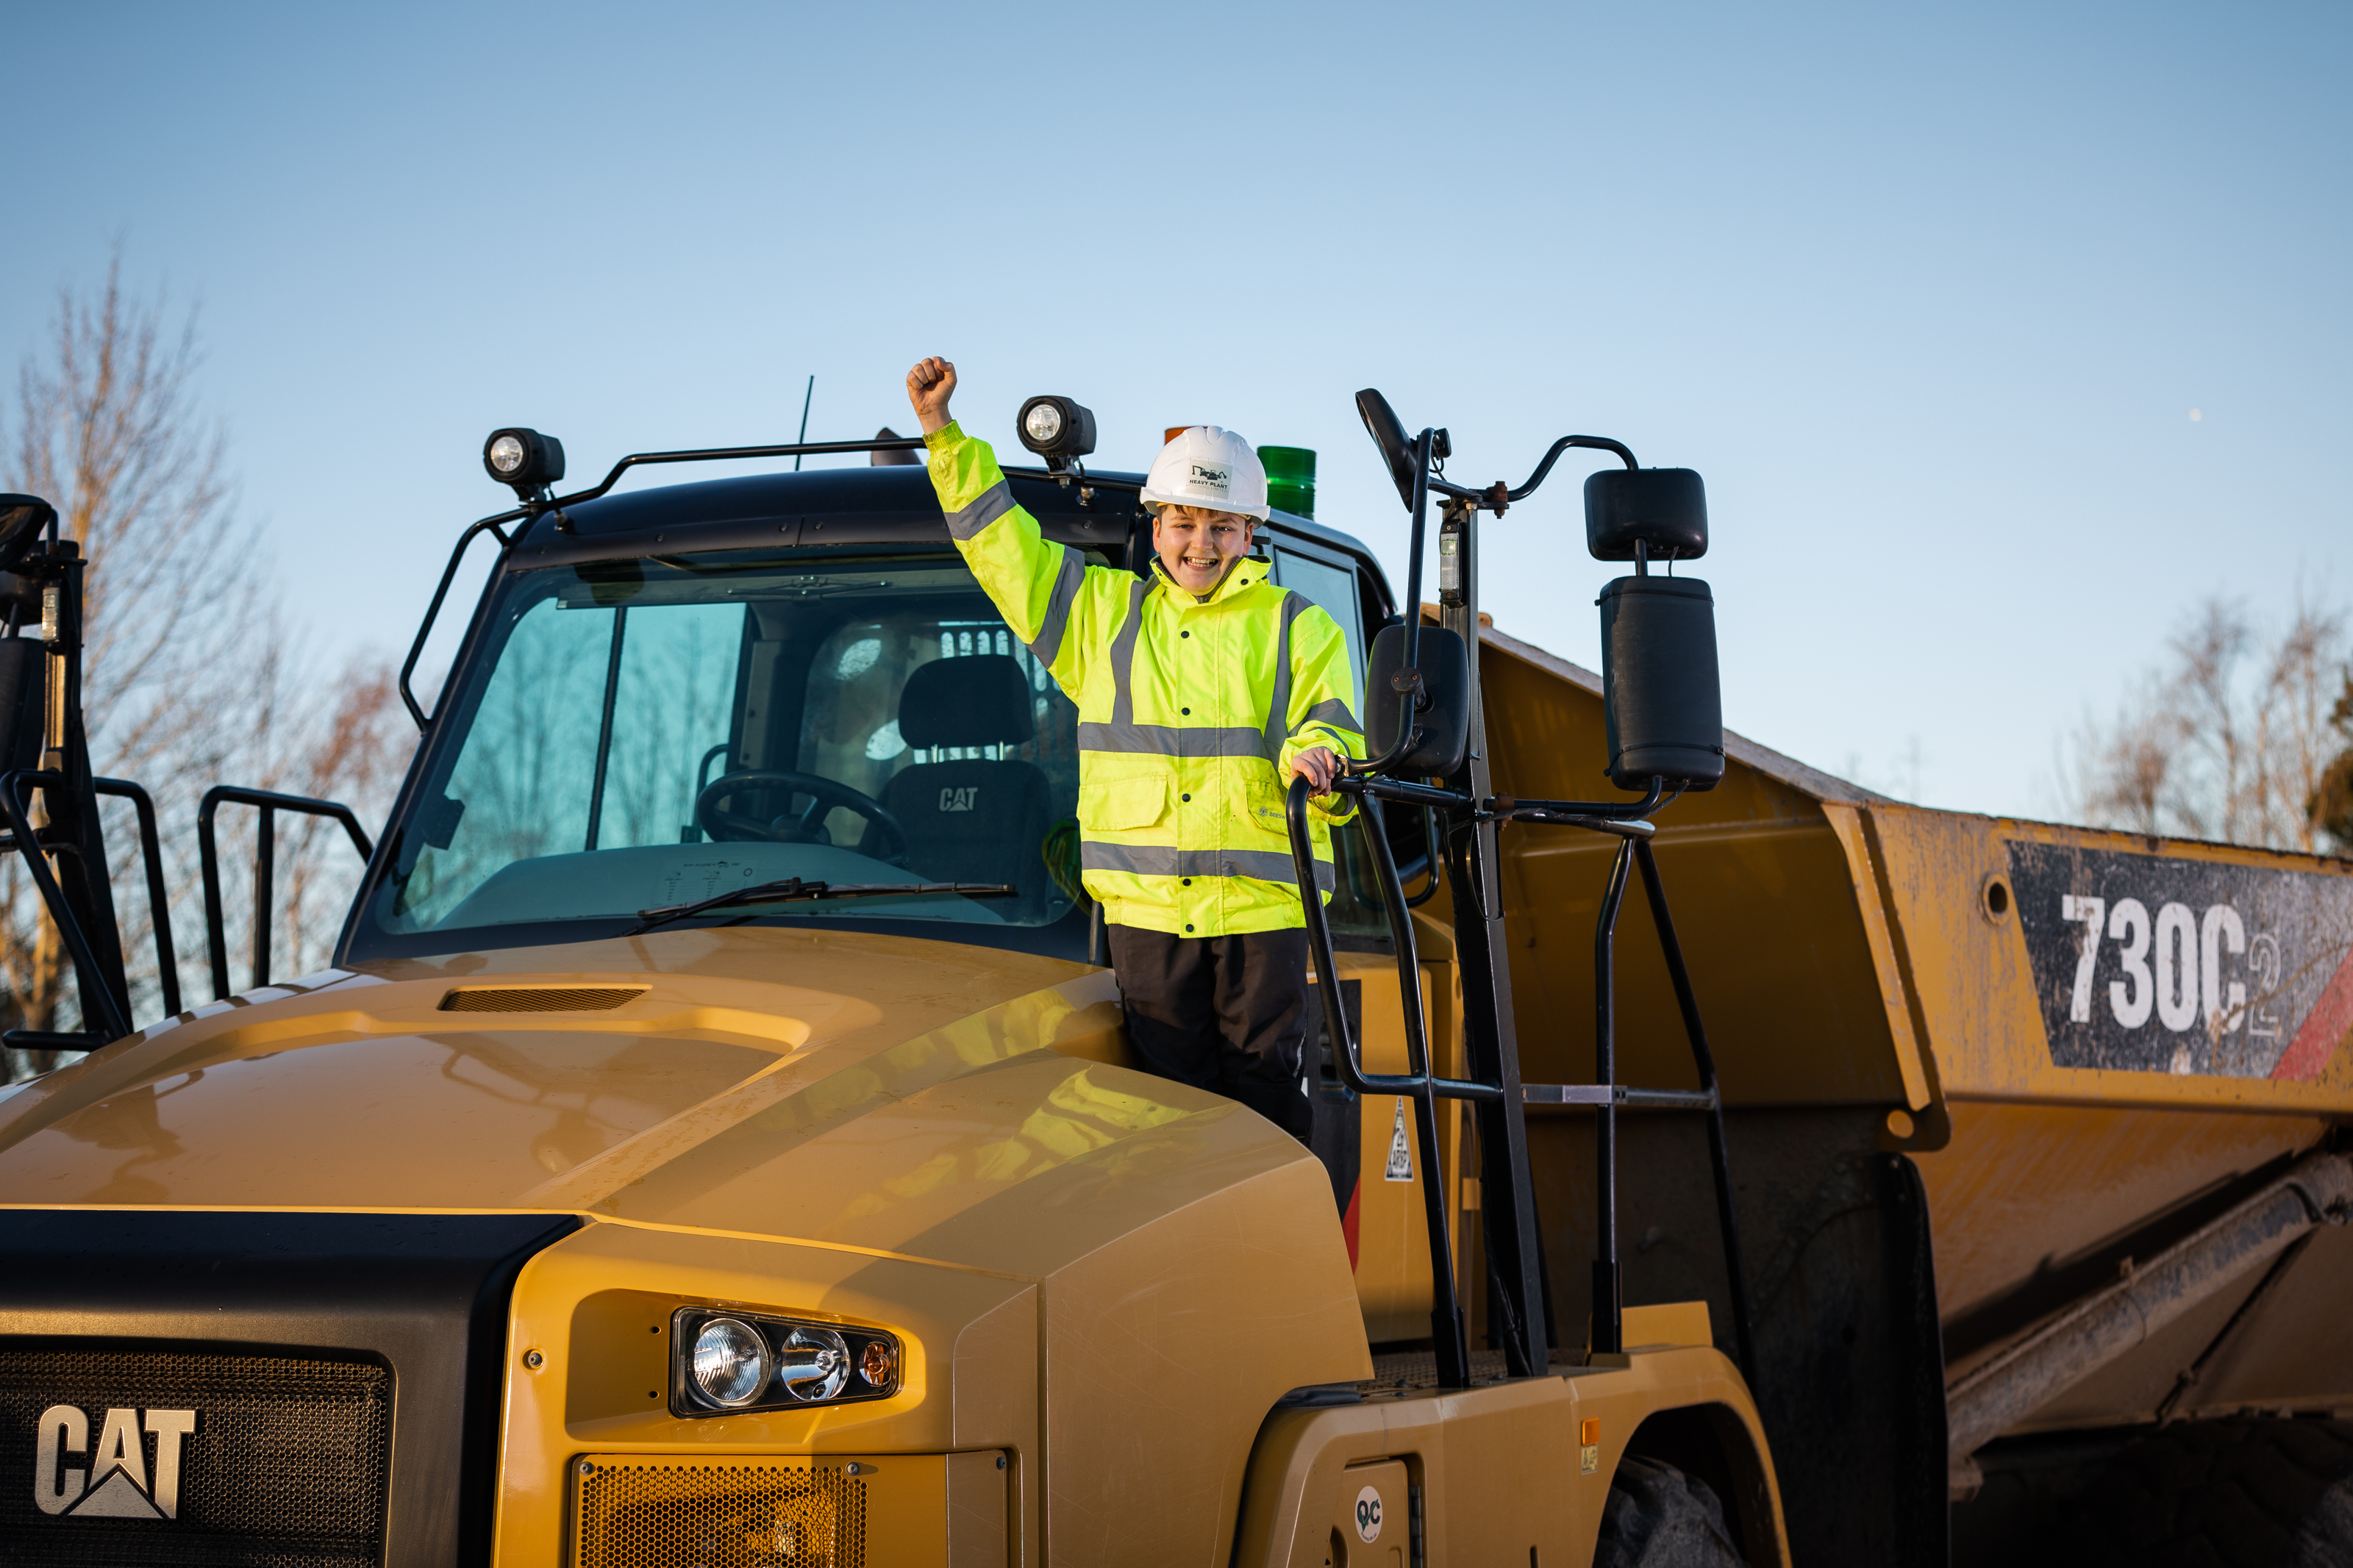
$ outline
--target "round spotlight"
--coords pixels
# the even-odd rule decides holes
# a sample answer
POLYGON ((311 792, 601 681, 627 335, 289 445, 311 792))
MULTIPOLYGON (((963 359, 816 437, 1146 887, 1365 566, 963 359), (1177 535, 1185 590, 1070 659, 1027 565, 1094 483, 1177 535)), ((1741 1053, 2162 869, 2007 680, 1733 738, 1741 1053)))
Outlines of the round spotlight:
POLYGON ((1070 398, 1053 395, 1038 395, 1026 400, 1018 415, 1017 430, 1025 447, 1047 459, 1048 466, 1059 472, 1071 461, 1094 451, 1096 428, 1092 412, 1070 398))
POLYGON ((717 1406, 729 1407, 748 1404, 759 1395, 766 1382, 771 1360, 765 1342, 752 1327, 735 1319, 721 1318, 705 1322, 695 1340, 691 1361, 693 1384, 702 1396, 717 1406))
POLYGON ((796 1327, 780 1345, 776 1375, 785 1391, 794 1398, 808 1401, 830 1400, 841 1392, 850 1373, 850 1359, 844 1338, 835 1331, 811 1326, 796 1327))
POLYGON ((510 427, 493 431, 485 443, 482 456, 486 471, 495 479, 514 489, 526 501, 539 498, 547 488, 564 478, 565 465, 563 446, 557 439, 527 427, 510 427))

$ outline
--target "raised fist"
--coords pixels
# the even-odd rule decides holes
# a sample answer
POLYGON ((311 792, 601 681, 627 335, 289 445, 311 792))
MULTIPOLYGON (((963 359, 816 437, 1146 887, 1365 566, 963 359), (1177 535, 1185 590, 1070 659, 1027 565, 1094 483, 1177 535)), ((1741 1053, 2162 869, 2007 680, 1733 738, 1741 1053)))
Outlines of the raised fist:
POLYGON ((951 422, 949 401, 956 384, 956 374, 953 363, 935 355, 918 362, 907 374, 908 395, 924 435, 934 433, 951 422))

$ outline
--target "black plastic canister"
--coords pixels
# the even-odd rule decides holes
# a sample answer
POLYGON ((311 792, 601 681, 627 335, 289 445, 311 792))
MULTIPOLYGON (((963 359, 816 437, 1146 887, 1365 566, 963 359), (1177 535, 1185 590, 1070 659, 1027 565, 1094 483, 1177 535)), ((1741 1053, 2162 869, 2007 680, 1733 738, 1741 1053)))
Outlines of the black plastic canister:
POLYGON ((1703 580, 1650 575, 1620 578, 1608 584, 1599 597, 1606 725, 1611 782, 1621 789, 1646 790, 1652 776, 1663 777, 1669 784, 1705 791, 1721 779, 1725 767, 1719 675, 1710 588, 1703 580))

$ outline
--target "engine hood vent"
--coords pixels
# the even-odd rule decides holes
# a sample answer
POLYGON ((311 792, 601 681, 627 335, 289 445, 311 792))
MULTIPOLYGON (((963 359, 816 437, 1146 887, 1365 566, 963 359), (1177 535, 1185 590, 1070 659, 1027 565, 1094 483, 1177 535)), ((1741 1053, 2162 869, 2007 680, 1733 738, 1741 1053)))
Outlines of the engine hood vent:
POLYGON ((439 1011, 483 1013, 535 1013, 598 1011, 614 1009, 646 994, 646 986, 508 986, 457 988, 448 992, 438 1005, 439 1011))

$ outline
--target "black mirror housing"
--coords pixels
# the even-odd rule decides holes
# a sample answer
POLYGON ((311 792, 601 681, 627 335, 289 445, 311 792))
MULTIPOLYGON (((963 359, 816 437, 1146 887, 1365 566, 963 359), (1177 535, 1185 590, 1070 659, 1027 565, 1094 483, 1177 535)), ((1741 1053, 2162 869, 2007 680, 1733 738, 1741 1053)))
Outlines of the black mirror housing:
MULTIPOLYGON (((1471 726, 1469 652, 1462 639, 1452 631, 1425 625, 1420 628, 1417 656, 1423 688, 1415 720, 1424 735, 1420 744, 1385 771, 1399 776, 1418 777, 1451 775, 1463 765, 1471 726)), ((1372 756, 1385 756, 1399 741, 1400 701, 1391 679, 1403 668, 1406 626, 1395 620, 1377 633, 1369 657, 1368 689, 1365 698, 1367 746, 1372 756)))
POLYGON ((1589 553, 1598 561, 1635 561, 1639 543, 1651 561, 1694 560, 1706 554, 1708 531, 1704 490, 1700 474, 1689 468, 1624 468, 1597 470, 1585 481, 1584 495, 1589 553))
POLYGON ((1406 437, 1402 425, 1383 395, 1375 389, 1366 388, 1356 395, 1356 403, 1364 424, 1383 456, 1404 504, 1411 507, 1416 478, 1413 445, 1406 437))
POLYGON ((1620 790, 1646 791, 1652 777, 1663 778, 1669 786, 1705 791, 1720 781, 1725 769, 1718 663, 1711 590, 1704 580, 1651 575, 1619 578, 1607 585, 1599 598, 1609 776, 1620 790))
POLYGON ((53 505, 39 497, 18 494, 0 494, 0 571, 11 570, 32 548, 44 530, 58 520, 53 505))

